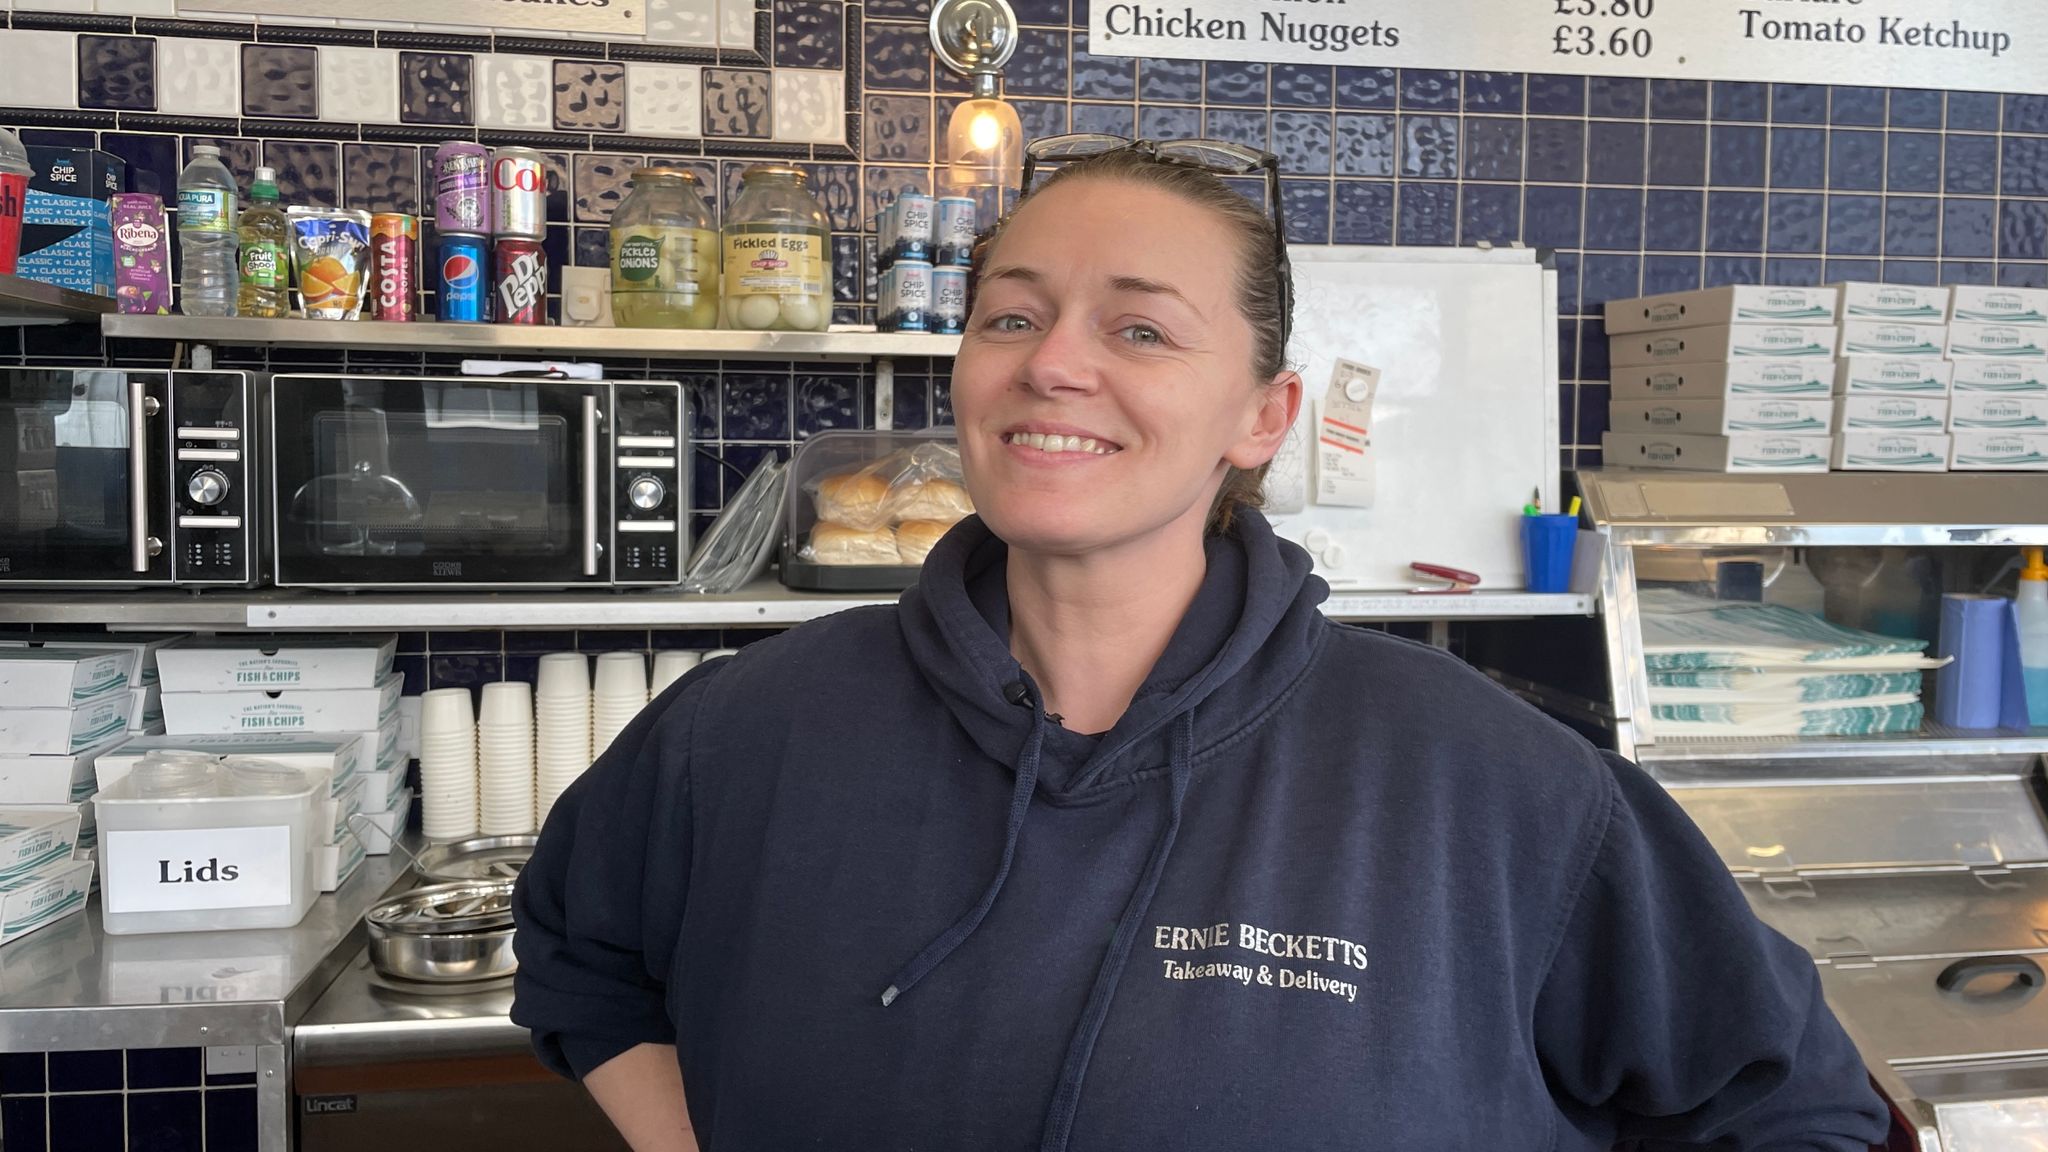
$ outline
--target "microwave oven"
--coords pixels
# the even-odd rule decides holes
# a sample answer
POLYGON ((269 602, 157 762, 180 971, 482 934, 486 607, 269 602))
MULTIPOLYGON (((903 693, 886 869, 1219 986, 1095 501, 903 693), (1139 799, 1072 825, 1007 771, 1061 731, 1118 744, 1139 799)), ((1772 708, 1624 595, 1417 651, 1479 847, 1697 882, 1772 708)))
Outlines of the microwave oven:
POLYGON ((281 588, 463 588, 675 585, 687 560, 689 510, 681 386, 677 382, 278 374, 270 379, 267 392, 268 538, 272 578, 281 588))
POLYGON ((258 576, 253 425, 252 377, 241 372, 24 367, 0 369, 0 584, 88 587, 247 586, 258 576))

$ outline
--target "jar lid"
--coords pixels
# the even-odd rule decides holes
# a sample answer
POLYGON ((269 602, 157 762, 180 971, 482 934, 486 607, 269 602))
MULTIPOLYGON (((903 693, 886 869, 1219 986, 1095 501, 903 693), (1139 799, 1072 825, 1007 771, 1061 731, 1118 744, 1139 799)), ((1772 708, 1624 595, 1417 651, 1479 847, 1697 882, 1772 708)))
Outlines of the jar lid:
POLYGON ((440 882, 509 880, 517 878, 534 849, 538 839, 535 834, 515 834, 473 838, 431 847, 421 852, 415 866, 426 879, 440 882))
POLYGON ((663 165, 653 165, 633 170, 630 175, 631 180, 636 183, 645 180, 678 180, 694 186, 701 187, 701 179, 694 171, 663 165))
POLYGON ((492 882, 475 881, 439 884, 415 889, 373 905, 366 917, 369 923, 386 931, 412 935, 482 931, 510 926, 512 919, 511 903, 514 885, 511 880, 492 882))
POLYGON ((751 182, 757 178, 773 180, 789 179, 800 186, 808 181, 808 173, 803 169, 792 165, 776 164, 758 164, 747 167, 742 173, 742 182, 751 182))

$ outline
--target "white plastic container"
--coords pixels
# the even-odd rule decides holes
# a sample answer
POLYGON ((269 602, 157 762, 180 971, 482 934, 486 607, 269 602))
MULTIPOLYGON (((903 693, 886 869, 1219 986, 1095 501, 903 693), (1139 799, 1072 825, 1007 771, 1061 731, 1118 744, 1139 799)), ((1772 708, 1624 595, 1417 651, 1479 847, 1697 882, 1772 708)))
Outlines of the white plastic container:
POLYGON ((265 795, 209 795, 159 799, 139 798, 133 773, 122 778, 95 797, 100 847, 103 927, 110 934, 126 934, 285 927, 299 923, 318 894, 318 852, 328 836, 327 773, 307 770, 304 787, 291 792, 265 795))
POLYGON ((132 738, 98 755, 94 765, 98 788, 105 789, 127 775, 137 761, 150 751, 179 750, 198 752, 228 760, 249 757, 280 762, 297 768, 326 771, 335 790, 344 789, 360 770, 369 768, 369 751, 365 738, 355 733, 246 732, 174 736, 158 735, 132 738))

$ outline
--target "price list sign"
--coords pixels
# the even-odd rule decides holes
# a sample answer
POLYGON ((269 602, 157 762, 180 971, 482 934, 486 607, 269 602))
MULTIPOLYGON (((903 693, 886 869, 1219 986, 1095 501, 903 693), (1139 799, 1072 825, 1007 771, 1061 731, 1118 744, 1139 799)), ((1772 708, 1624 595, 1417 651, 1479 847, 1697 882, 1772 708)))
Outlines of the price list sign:
POLYGON ((2037 0, 1090 0, 1089 51, 1095 55, 1685 78, 2048 93, 2048 4, 2037 0))

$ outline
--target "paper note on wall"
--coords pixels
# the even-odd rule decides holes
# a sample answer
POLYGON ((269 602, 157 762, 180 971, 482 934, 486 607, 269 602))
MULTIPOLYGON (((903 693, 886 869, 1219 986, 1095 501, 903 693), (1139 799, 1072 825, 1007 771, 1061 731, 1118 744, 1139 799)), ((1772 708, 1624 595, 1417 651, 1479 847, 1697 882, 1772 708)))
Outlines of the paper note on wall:
POLYGON ((1349 360, 1338 359, 1321 405, 1315 458, 1317 470, 1315 499, 1318 504, 1372 508, 1375 494, 1375 460, 1372 442, 1373 408, 1380 376, 1378 369, 1349 360))

